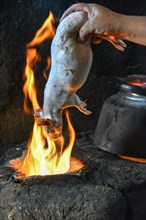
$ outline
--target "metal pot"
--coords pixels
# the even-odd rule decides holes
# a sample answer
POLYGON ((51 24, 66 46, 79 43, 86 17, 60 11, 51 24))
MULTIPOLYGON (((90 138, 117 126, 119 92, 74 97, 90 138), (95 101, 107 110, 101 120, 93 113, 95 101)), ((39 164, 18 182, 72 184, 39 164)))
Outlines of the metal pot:
POLYGON ((97 126, 94 137, 94 142, 97 147, 101 149, 115 154, 133 157, 146 158, 146 75, 132 75, 122 79, 114 80, 116 86, 120 87, 120 91, 116 94, 108 98, 105 102, 102 108, 101 112, 97 126))

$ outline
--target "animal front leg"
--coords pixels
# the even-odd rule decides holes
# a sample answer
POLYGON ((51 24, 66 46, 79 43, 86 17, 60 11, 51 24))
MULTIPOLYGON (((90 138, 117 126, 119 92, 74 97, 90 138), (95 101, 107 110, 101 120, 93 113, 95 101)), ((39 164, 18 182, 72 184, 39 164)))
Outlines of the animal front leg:
POLYGON ((86 103, 86 102, 79 100, 81 99, 77 96, 78 95, 74 93, 66 103, 64 104, 63 109, 70 107, 75 107, 81 112, 87 115, 91 114, 92 112, 86 109, 87 104, 86 103))

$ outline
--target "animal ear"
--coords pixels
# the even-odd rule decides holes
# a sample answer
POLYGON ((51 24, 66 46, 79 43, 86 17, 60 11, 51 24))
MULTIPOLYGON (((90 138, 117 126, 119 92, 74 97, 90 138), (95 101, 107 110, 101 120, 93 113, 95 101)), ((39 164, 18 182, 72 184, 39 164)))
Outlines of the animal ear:
POLYGON ((80 98, 75 94, 73 94, 68 101, 64 104, 63 109, 70 107, 75 107, 81 112, 87 115, 91 114, 92 112, 87 110, 86 107, 87 106, 86 102, 80 100, 80 98))

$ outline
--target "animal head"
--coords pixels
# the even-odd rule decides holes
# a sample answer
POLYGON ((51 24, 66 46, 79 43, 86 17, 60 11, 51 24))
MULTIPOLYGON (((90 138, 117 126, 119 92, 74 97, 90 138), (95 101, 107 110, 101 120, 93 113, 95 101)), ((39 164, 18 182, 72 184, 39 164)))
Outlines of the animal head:
POLYGON ((34 116, 36 123, 40 126, 45 127, 45 129, 50 139, 50 140, 54 141, 58 139, 62 134, 62 125, 59 125, 55 122, 50 119, 43 118, 43 110, 41 109, 37 109, 35 112, 34 116))

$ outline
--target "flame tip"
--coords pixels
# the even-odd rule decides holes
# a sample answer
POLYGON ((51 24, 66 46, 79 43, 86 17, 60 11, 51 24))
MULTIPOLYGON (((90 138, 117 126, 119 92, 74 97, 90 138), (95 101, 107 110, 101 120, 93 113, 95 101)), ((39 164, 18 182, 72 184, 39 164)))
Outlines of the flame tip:
MULTIPOLYGON (((64 149, 64 137, 61 135, 57 140, 53 141, 50 140, 44 128, 40 126, 35 122, 34 123, 33 131, 30 139, 27 145, 27 151, 21 156, 23 157, 10 161, 10 166, 17 170, 17 174, 14 179, 16 180, 20 179, 21 180, 28 176, 37 175, 45 175, 60 174, 68 172, 70 168, 70 162, 71 154, 75 139, 75 132, 71 123, 69 113, 70 112, 66 111, 66 117, 68 125, 69 137, 69 141, 68 146, 64 149)), ((55 34, 55 28, 52 24, 56 21, 53 14, 51 10, 49 14, 44 23, 36 33, 34 38, 27 44, 26 49, 26 62, 25 71, 23 77, 25 81, 23 88, 24 96, 24 111, 29 114, 34 115, 35 110, 40 108, 37 98, 37 93, 35 79, 35 75, 33 70, 36 63, 41 60, 41 57, 37 50, 36 46, 40 44, 46 40, 53 38, 55 34), (30 101, 32 103, 32 107, 29 106, 30 101)), ((49 56, 47 59, 47 65, 46 70, 44 73, 45 77, 46 71, 50 68, 51 60, 49 56)))

